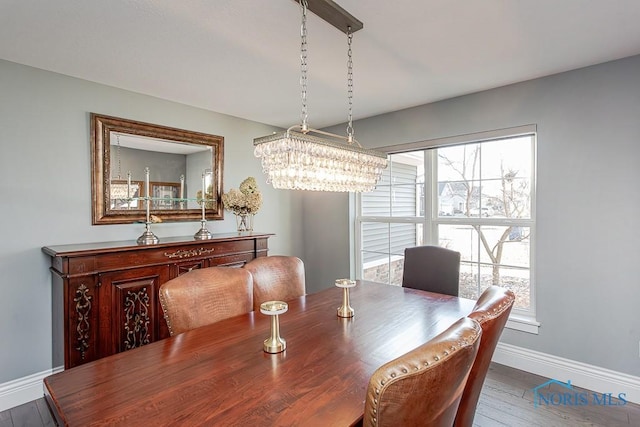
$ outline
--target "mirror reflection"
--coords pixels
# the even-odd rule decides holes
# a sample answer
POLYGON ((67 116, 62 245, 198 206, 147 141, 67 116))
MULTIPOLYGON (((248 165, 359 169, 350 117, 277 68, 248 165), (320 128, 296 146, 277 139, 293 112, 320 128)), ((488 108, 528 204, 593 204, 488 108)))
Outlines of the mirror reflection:
POLYGON ((222 159, 223 141, 222 137, 110 117, 92 114, 93 189, 94 193, 93 224, 134 222, 144 220, 146 205, 146 197, 150 197, 150 211, 162 220, 199 220, 201 216, 200 200, 203 188, 206 187, 206 219, 222 219, 222 159), (149 168, 149 178, 145 174, 145 168, 149 168))
MULTIPOLYGON (((146 196, 144 168, 148 167, 150 171, 149 195, 152 199, 151 209, 171 210, 176 209, 198 209, 197 192, 202 189, 202 171, 211 171, 213 167, 214 148, 210 146, 178 143, 126 134, 111 132, 110 141, 116 141, 115 150, 112 145, 110 156, 111 169, 110 176, 110 208, 116 210, 145 209, 144 203, 138 199, 146 196)), ((214 186, 212 174, 207 174, 205 178, 207 187, 214 186)))

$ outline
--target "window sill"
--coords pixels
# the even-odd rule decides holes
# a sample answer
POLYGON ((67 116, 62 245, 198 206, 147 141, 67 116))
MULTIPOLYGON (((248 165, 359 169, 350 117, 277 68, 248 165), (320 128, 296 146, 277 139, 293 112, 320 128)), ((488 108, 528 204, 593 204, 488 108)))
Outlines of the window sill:
POLYGON ((538 331, 541 324, 537 321, 535 319, 526 317, 519 315, 515 315, 511 314, 505 326, 506 328, 538 335, 538 331))

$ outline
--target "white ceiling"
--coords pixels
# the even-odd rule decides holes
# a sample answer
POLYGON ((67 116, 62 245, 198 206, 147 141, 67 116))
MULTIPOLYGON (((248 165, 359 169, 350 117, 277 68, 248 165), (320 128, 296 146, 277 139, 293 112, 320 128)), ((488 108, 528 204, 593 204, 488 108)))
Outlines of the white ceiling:
MULTIPOLYGON (((0 58, 227 114, 282 127, 300 124, 300 7, 292 0, 0 0, 0 58)), ((358 119, 629 56, 640 54, 640 0, 337 0, 340 5, 364 23, 364 29, 354 34, 354 119, 358 119)), ((308 23, 309 63, 309 125, 315 129, 347 121, 346 64, 346 35, 310 13, 308 23)))

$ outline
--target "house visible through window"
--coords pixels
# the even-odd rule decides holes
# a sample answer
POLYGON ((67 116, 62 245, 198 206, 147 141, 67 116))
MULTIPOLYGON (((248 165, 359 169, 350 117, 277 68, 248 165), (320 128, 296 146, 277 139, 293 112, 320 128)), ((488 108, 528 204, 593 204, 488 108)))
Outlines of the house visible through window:
POLYGON ((401 286, 404 248, 428 244, 443 246, 461 252, 460 285, 460 297, 475 299, 489 286, 494 284, 511 289, 517 296, 513 314, 531 320, 535 319, 535 299, 531 249, 534 235, 535 171, 535 135, 533 131, 510 135, 505 131, 503 135, 466 142, 458 140, 453 144, 424 143, 437 148, 415 148, 394 152, 391 146, 390 164, 374 192, 357 195, 356 244, 357 278, 401 286))

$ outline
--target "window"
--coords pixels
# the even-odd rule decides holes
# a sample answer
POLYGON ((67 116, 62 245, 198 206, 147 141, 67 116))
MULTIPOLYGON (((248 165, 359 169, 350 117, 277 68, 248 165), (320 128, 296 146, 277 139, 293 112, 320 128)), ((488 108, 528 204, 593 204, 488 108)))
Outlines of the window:
POLYGON ((535 224, 534 214, 535 192, 535 126, 490 133, 492 137, 472 136, 467 139, 428 141, 421 145, 388 147, 390 163, 375 191, 357 195, 356 236, 357 278, 401 286, 404 248, 427 244, 435 244, 461 252, 460 297, 475 299, 490 285, 495 284, 511 289, 517 295, 510 326, 536 333, 532 252, 535 224))

